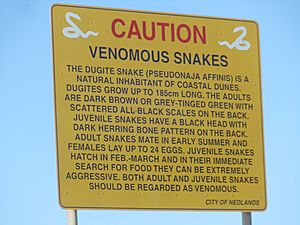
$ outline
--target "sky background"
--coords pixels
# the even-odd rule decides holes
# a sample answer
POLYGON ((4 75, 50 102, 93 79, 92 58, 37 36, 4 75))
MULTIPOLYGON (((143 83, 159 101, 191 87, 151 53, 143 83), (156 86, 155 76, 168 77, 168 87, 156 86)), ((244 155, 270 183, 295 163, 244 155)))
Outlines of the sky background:
MULTIPOLYGON (((0 225, 50 225, 67 224, 66 213, 58 204, 54 113, 50 11, 51 5, 59 2, 31 0, 12 0, 1 2, 0 15, 0 144, 0 225)), ((139 0, 101 1, 74 1, 60 1, 62 3, 144 10, 233 18, 256 20, 260 27, 260 37, 264 123, 266 172, 268 208, 263 212, 253 213, 253 225, 300 225, 299 215, 300 211, 300 150, 299 146, 300 134, 300 54, 300 1, 294 0, 277 1, 261 0, 199 0, 145 1, 139 0)), ((79 225, 114 224, 130 225, 167 224, 177 225, 181 224, 230 225, 241 224, 241 212, 194 212, 87 210, 80 210, 79 215, 79 225)))

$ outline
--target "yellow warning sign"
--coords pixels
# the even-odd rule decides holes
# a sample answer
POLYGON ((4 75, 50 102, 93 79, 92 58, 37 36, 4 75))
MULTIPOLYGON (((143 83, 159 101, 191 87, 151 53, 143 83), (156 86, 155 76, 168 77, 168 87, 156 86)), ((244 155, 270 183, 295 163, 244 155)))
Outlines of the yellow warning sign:
POLYGON ((121 208, 144 209, 199 209, 230 210, 264 210, 266 205, 263 141, 263 133, 258 28, 256 22, 230 19, 213 18, 194 16, 63 5, 53 5, 52 10, 52 28, 57 149, 60 205, 66 208, 121 208))

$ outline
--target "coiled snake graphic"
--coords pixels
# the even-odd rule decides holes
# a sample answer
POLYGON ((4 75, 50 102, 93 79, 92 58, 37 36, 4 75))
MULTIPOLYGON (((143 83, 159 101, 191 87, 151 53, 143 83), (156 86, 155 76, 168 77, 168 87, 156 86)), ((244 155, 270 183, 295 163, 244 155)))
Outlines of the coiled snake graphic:
POLYGON ((87 33, 83 33, 79 28, 71 19, 71 17, 72 17, 78 20, 81 20, 80 16, 74 13, 70 12, 67 12, 65 16, 67 22, 71 25, 70 27, 66 27, 63 29, 63 33, 66 37, 71 38, 77 38, 80 36, 84 38, 86 38, 90 36, 91 35, 96 36, 98 35, 98 31, 97 33, 92 31, 88 31, 87 33))
POLYGON ((247 35, 247 31, 246 27, 242 26, 240 26, 235 28, 234 28, 233 32, 235 33, 241 31, 242 31, 242 33, 231 45, 230 43, 226 41, 218 42, 220 46, 221 45, 225 45, 230 49, 236 48, 237 49, 243 51, 248 50, 251 46, 249 42, 245 40, 242 39, 247 35))

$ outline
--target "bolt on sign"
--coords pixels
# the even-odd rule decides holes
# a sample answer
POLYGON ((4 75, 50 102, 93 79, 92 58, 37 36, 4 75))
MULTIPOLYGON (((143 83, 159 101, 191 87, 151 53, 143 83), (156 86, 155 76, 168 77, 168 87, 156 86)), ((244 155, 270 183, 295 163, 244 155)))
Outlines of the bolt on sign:
POLYGON ((76 6, 70 5, 53 5, 52 10, 52 27, 56 122, 59 199, 61 206, 65 208, 171 209, 206 210, 264 210, 266 205, 263 141, 263 135, 258 26, 254 21, 201 17, 197 16, 76 6))

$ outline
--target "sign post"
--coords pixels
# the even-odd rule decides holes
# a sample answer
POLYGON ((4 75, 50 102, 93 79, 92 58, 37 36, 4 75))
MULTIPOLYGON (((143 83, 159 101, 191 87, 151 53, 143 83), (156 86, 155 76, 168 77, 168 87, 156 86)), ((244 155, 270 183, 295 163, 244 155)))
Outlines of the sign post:
POLYGON ((52 25, 55 103, 59 192, 59 201, 62 207, 76 209, 158 209, 181 210, 220 210, 253 211, 266 209, 263 139, 263 132, 258 28, 256 23, 252 21, 133 11, 64 5, 53 5, 52 10, 52 25))
POLYGON ((242 215, 242 225, 252 225, 252 221, 251 212, 243 212, 242 215))
POLYGON ((68 225, 76 225, 78 224, 77 215, 77 210, 67 210, 67 215, 68 225))

